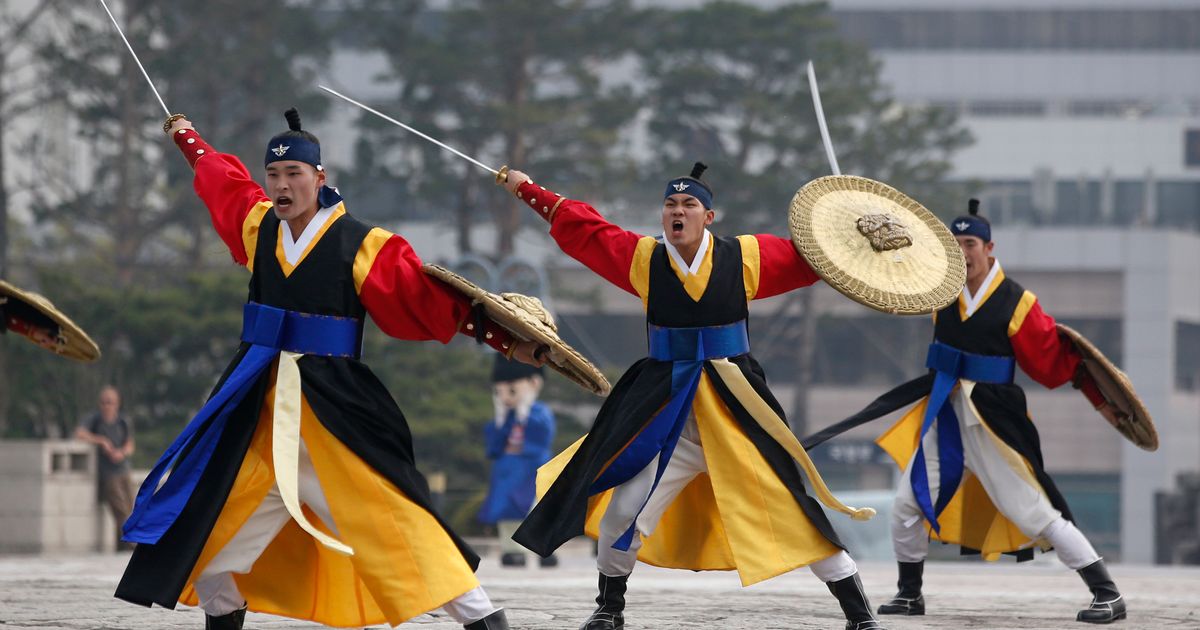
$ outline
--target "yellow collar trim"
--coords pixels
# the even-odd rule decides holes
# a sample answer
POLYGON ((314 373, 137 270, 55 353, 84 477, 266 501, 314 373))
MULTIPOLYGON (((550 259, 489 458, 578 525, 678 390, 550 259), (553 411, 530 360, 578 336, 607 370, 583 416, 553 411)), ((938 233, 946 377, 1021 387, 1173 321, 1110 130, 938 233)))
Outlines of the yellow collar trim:
MULTIPOLYGON (((716 242, 710 242, 705 252, 700 266, 696 273, 685 273, 673 257, 668 255, 672 270, 682 283, 686 291, 693 301, 698 302, 705 292, 711 275, 713 265, 712 260, 716 242)), ((716 237, 710 237, 714 241, 716 237)))
MULTIPOLYGON (((1005 274, 998 261, 993 258, 993 263, 996 268, 996 273, 984 294, 978 303, 972 315, 980 310, 1000 285, 1005 278, 1005 274)), ((961 321, 966 321, 969 317, 967 313, 967 305, 964 286, 964 291, 960 293, 958 300, 959 313, 961 321)))
POLYGON ((339 203, 305 249, 294 265, 287 262, 283 246, 283 231, 282 222, 280 223, 275 254, 278 262, 285 276, 289 277, 296 267, 303 263, 307 256, 336 220, 346 214, 343 204, 339 203))

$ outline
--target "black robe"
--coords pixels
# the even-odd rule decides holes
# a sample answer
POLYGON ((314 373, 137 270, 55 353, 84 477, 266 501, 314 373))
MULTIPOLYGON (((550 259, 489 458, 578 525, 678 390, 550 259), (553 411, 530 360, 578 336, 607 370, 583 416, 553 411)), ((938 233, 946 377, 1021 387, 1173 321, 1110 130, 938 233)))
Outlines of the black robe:
MULTIPOLYGON (((591 430, 574 456, 513 537, 518 543, 545 557, 568 540, 584 534, 590 486, 607 464, 628 444, 669 400, 673 363, 645 357, 632 365, 618 381, 599 412, 591 430)), ((713 266, 706 290, 698 302, 692 299, 673 270, 664 244, 657 244, 650 258, 647 323, 667 327, 697 327, 726 325, 747 319, 748 311, 742 268, 741 245, 736 238, 713 238, 713 266)), ((764 430, 723 383, 710 360, 703 366, 719 397, 819 533, 836 546, 843 547, 818 502, 806 493, 803 475, 787 451, 764 430)), ((761 398, 783 419, 784 411, 767 386, 765 373, 749 353, 729 358, 761 398)))
MULTIPOLYGON (((989 429, 1006 444, 1028 461, 1038 482, 1054 508, 1060 511, 1067 520, 1074 520, 1066 501, 1045 469, 1037 427, 1030 419, 1024 390, 1015 383, 979 383, 972 389, 971 400, 989 429)), ((969 353, 992 356, 1015 357, 1008 329, 1026 290, 1006 276, 986 301, 965 322, 961 317, 957 301, 939 311, 935 317, 934 340, 969 353)), ((847 430, 887 415, 930 395, 935 373, 931 372, 899 385, 870 403, 861 411, 802 440, 805 449, 810 449, 847 430)), ((1024 549, 1012 552, 1020 561, 1032 559, 1033 549, 1024 549)), ((963 546, 963 554, 976 554, 978 550, 963 546)))
MULTIPOLYGON (((384 386, 365 364, 356 359, 305 355, 298 360, 304 396, 323 427, 414 502, 431 513, 451 537, 473 570, 478 567, 479 557, 441 519, 433 509, 427 483, 415 466, 412 439, 405 417, 384 386)), ((258 422, 265 395, 271 383, 268 369, 231 415, 214 454, 180 516, 155 545, 138 544, 118 586, 115 596, 133 603, 174 608, 232 488, 258 422)), ((367 313, 357 294, 353 274, 354 258, 370 227, 345 214, 336 220, 289 276, 285 274, 275 256, 280 222, 270 211, 260 225, 247 301, 299 312, 363 319, 367 313)), ((214 391, 216 392, 250 346, 244 342, 214 391)))

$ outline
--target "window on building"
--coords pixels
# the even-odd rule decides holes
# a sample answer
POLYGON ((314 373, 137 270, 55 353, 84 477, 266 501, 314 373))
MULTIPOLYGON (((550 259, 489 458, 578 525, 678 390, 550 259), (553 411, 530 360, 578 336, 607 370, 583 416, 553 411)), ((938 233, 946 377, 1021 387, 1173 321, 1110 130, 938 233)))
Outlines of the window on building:
POLYGON ((966 109, 967 115, 985 117, 1038 117, 1045 116, 1047 108, 1046 103, 1042 101, 973 101, 968 103, 966 109))
POLYGON ((1195 231, 1200 229, 1200 181, 1173 181, 1171 182, 1159 182, 1157 186, 1157 219, 1155 224, 1159 226, 1195 231))
POLYGON ((1192 50, 1200 48, 1200 9, 1072 9, 1014 8, 999 10, 972 9, 892 10, 835 10, 833 14, 842 33, 849 38, 875 49, 1011 49, 1192 50))
POLYGON ((996 225, 1036 224, 1042 222, 1037 208, 1033 200, 1032 184, 1028 181, 990 181, 982 194, 983 214, 996 225))
POLYGON ((1176 327, 1175 360, 1175 385, 1178 390, 1190 392, 1200 392, 1200 323, 1182 322, 1177 322, 1176 327))
POLYGON ((1100 204, 1100 186, 1098 182, 1085 180, 1065 181, 1060 180, 1056 185, 1056 206, 1050 214, 1049 223, 1067 225, 1079 225, 1098 215, 1098 211, 1100 204))
POLYGON ((1151 103, 1127 100, 1077 100, 1066 103, 1066 113, 1071 117, 1120 117, 1135 118, 1145 116, 1153 109, 1151 103))
POLYGON ((1200 167, 1200 129, 1190 129, 1185 131, 1185 165, 1189 167, 1200 167))

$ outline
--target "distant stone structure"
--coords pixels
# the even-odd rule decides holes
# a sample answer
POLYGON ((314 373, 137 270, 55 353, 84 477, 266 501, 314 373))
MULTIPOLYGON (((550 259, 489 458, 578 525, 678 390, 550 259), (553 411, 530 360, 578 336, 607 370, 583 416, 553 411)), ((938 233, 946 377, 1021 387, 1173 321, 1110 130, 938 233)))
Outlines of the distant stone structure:
POLYGON ((0 440, 0 553, 45 553, 111 551, 115 537, 111 520, 98 506, 95 448, 91 445, 71 440, 0 440))

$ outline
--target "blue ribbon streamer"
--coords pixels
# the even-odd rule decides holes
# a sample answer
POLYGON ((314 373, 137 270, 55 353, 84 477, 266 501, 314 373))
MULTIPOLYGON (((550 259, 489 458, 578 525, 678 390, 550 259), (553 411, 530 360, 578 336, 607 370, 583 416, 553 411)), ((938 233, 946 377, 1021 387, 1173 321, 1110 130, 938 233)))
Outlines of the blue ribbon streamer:
POLYGON ((358 319, 306 314, 267 306, 250 302, 244 308, 242 340, 251 345, 230 375, 162 455, 140 487, 133 510, 123 527, 123 541, 154 545, 174 523, 188 502, 217 445, 230 415, 281 351, 328 356, 358 357, 361 349, 361 323, 358 319), (166 482, 160 483, 169 470, 166 482))
POLYGON ((952 404, 948 404, 949 397, 960 378, 985 383, 1010 383, 1014 379, 1015 363, 1012 357, 982 355, 964 352, 941 342, 934 342, 929 348, 925 365, 936 373, 928 399, 910 479, 915 498, 923 514, 935 532, 940 533, 940 526, 937 519, 957 490, 964 472, 964 458, 960 426, 952 404), (938 499, 936 505, 932 501, 923 445, 923 439, 933 424, 938 419, 938 458, 940 466, 938 499))
POLYGON ((637 516, 643 511, 665 471, 691 411, 706 360, 742 355, 750 351, 746 324, 744 320, 729 325, 691 328, 672 328, 648 325, 649 358, 672 363, 670 398, 667 403, 649 422, 631 443, 617 455, 605 471, 599 475, 589 488, 589 494, 594 495, 627 482, 639 473, 657 456, 658 461, 651 489, 628 528, 612 545, 615 550, 628 551, 636 531, 637 516))

